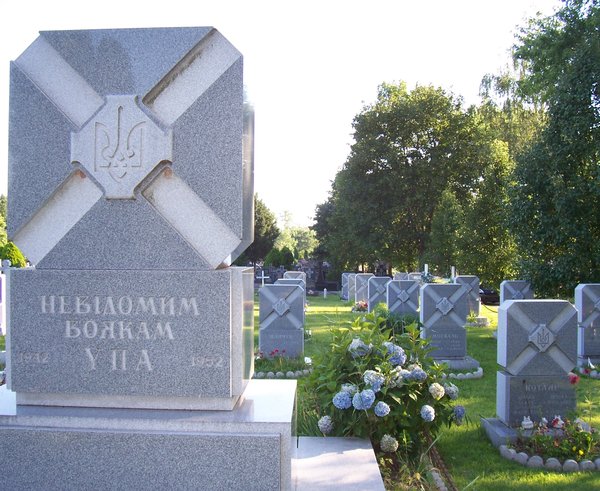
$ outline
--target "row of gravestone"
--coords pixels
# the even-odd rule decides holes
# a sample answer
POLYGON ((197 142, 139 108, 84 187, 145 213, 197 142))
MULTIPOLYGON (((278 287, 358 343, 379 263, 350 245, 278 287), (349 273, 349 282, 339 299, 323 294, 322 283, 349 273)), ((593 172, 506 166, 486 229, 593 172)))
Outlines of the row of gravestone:
POLYGON ((303 355, 304 349, 304 335, 306 292, 306 273, 299 271, 286 271, 281 279, 276 280, 274 284, 262 286, 259 290, 259 352, 268 358, 281 356, 293 358, 303 355))

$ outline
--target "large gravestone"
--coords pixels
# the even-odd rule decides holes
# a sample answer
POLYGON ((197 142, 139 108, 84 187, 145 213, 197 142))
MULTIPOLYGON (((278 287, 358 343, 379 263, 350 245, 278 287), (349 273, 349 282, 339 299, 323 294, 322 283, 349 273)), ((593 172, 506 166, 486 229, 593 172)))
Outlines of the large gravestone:
POLYGON ((421 337, 429 339, 431 346, 436 349, 430 353, 434 359, 448 364, 450 368, 460 370, 474 369, 479 367, 479 363, 467 355, 466 325, 467 311, 466 292, 459 284, 425 284, 420 290, 420 319, 422 326, 421 337))
POLYGON ((3 483, 8 489, 59 488, 55 480, 68 475, 69 487, 127 488, 172 487, 174 482, 188 483, 191 488, 253 487, 264 479, 268 488, 290 488, 289 450, 294 383, 276 388, 250 382, 253 369, 253 270, 228 266, 253 241, 253 116, 243 100, 242 56, 218 31, 209 27, 192 28, 139 29, 43 32, 11 66, 9 177, 9 235, 36 267, 8 270, 10 328, 7 338, 8 387, 16 392, 17 416, 0 418, 0 439, 4 442, 3 483), (259 408, 273 406, 279 391, 282 411, 275 416, 259 408), (223 445, 237 449, 229 455, 219 451, 223 445), (155 469, 177 469, 161 474, 155 469))
POLYGON ((387 285, 387 296, 386 300, 389 311, 394 314, 408 314, 418 316, 420 287, 419 282, 407 280, 392 280, 387 285))
POLYGON ((304 305, 306 305, 307 298, 307 294, 306 283, 303 279, 299 278, 291 279, 293 278, 281 278, 276 280, 275 284, 280 285, 289 285, 298 286, 302 289, 303 299, 304 305))
POLYGON ((370 278, 374 277, 373 273, 357 273, 355 277, 355 294, 354 298, 356 303, 361 302, 368 302, 368 282, 370 278))
POLYGON ((259 290, 259 349, 266 357, 272 357, 275 350, 286 357, 297 357, 303 355, 304 345, 304 291, 300 285, 278 283, 274 285, 266 285, 259 290))
POLYGON ((368 289, 368 311, 370 312, 380 303, 386 303, 386 299, 387 285, 391 280, 391 278, 383 276, 374 276, 370 278, 369 277, 367 291, 368 289))
POLYGON ((497 403, 496 412, 498 420, 484 420, 484 427, 494 444, 505 443, 506 439, 516 437, 516 429, 525 417, 530 417, 532 421, 538 422, 544 417, 550 422, 555 415, 565 416, 575 410, 576 404, 575 387, 569 383, 568 372, 576 365, 577 325, 577 311, 569 302, 560 300, 514 300, 503 302, 499 308, 498 327, 497 361, 503 370, 497 372, 497 403))
POLYGON ((356 273, 351 273, 349 274, 348 275, 348 300, 351 301, 355 301, 356 291, 356 273))
POLYGON ((505 301, 512 300, 517 300, 534 299, 534 293, 529 282, 524 280, 503 280, 500 285, 500 305, 505 301))
POLYGON ((578 365, 585 366, 590 362, 594 364, 600 363, 600 284, 579 284, 575 290, 575 306, 578 312, 578 365))

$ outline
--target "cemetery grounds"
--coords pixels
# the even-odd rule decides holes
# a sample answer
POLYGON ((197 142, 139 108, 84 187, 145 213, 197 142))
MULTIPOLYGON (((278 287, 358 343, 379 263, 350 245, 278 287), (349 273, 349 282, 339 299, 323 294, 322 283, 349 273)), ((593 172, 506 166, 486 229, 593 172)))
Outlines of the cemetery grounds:
MULTIPOLYGON (((496 407, 496 341, 493 334, 497 326, 497 307, 488 307, 482 304, 481 313, 491 319, 488 327, 468 327, 467 339, 468 353, 479 361, 485 373, 481 379, 451 380, 460 390, 459 403, 465 406, 470 421, 466 424, 443 429, 437 447, 457 489, 490 490, 566 490, 570 491, 600 489, 600 472, 557 473, 545 470, 527 468, 516 463, 505 460, 491 444, 479 424, 479 416, 494 417, 496 407)), ((305 342, 305 356, 311 357, 328 351, 332 329, 348 327, 360 313, 351 312, 351 304, 342 302, 337 295, 329 295, 327 299, 321 297, 308 297, 305 329, 310 330, 311 335, 305 342)), ((600 381, 582 377, 577 386, 578 414, 595 427, 600 429, 600 381)), ((311 405, 311 393, 307 388, 307 378, 298 380, 298 412, 297 433, 302 436, 320 436, 317 426, 318 415, 311 405)), ((258 346, 258 301, 256 297, 255 302, 255 345, 258 346)), ((386 489, 408 489, 404 484, 386 481, 386 489)), ((4 337, 0 335, 0 350, 4 350, 4 337)))
MULTIPOLYGON (((600 472, 557 473, 552 471, 527 468, 517 463, 504 459, 489 441, 479 423, 479 417, 494 417, 496 409, 496 340, 493 335, 497 327, 497 307, 481 305, 481 315, 491 319, 488 327, 467 327, 467 353, 479 361, 484 371, 483 377, 479 379, 451 380, 460 390, 458 402, 466 407, 469 423, 442 429, 437 447, 457 489, 490 490, 585 490, 600 489, 600 472)), ((351 303, 341 302, 338 295, 330 295, 325 300, 322 295, 318 297, 307 297, 306 323, 304 328, 312 333, 305 343, 305 356, 313 358, 317 355, 328 351, 331 340, 331 329, 348 327, 360 313, 351 312, 351 303)), ((600 428, 600 381, 582 377, 576 387, 578 416, 591 423, 593 427, 600 428)), ((298 406, 297 431, 300 436, 321 436, 317 427, 318 416, 311 402, 312 396, 305 378, 298 381, 298 406)), ((386 479, 386 490, 416 489, 412 487, 392 482, 386 479)), ((255 300, 255 346, 258 346, 258 296, 255 300)))

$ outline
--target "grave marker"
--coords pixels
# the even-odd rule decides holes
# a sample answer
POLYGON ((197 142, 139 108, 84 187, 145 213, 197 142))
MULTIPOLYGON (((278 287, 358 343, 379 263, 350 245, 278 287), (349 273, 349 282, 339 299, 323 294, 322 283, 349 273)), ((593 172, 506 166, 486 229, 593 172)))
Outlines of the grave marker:
POLYGON ((370 278, 375 276, 371 273, 358 273, 355 277, 355 302, 368 302, 368 282, 370 278))
POLYGON ((534 299, 534 293, 529 282, 524 280, 504 280, 500 285, 500 304, 508 300, 517 300, 534 299))
POLYGON ((392 280, 388 277, 376 277, 374 276, 368 279, 367 287, 368 295, 368 311, 370 312, 380 303, 386 303, 387 284, 392 280))
POLYGON ((578 365, 585 366, 588 364, 588 359, 593 364, 600 363, 600 284, 579 284, 575 290, 575 304, 578 314, 578 365))
POLYGON ((419 302, 419 291, 420 287, 419 282, 407 280, 392 280, 387 285, 387 304, 390 312, 396 314, 408 314, 416 316, 418 315, 419 302))

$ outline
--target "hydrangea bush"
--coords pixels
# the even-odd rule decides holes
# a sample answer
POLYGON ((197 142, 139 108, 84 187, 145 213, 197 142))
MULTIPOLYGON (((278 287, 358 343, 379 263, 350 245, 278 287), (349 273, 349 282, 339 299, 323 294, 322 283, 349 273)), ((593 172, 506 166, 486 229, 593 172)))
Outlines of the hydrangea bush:
POLYGON ((404 450, 416 457, 426 448, 426 442, 429 437, 435 437, 443 425, 461 424, 465 415, 463 406, 453 407, 453 401, 459 396, 457 387, 442 380, 443 368, 431 358, 427 340, 421 339, 416 325, 408 326, 403 334, 394 336, 391 329, 386 329, 385 318, 372 313, 358 318, 349 330, 334 330, 331 349, 316 360, 312 382, 315 386, 320 412, 319 430, 324 434, 370 438, 376 450, 388 453, 396 452, 400 442, 404 450))

